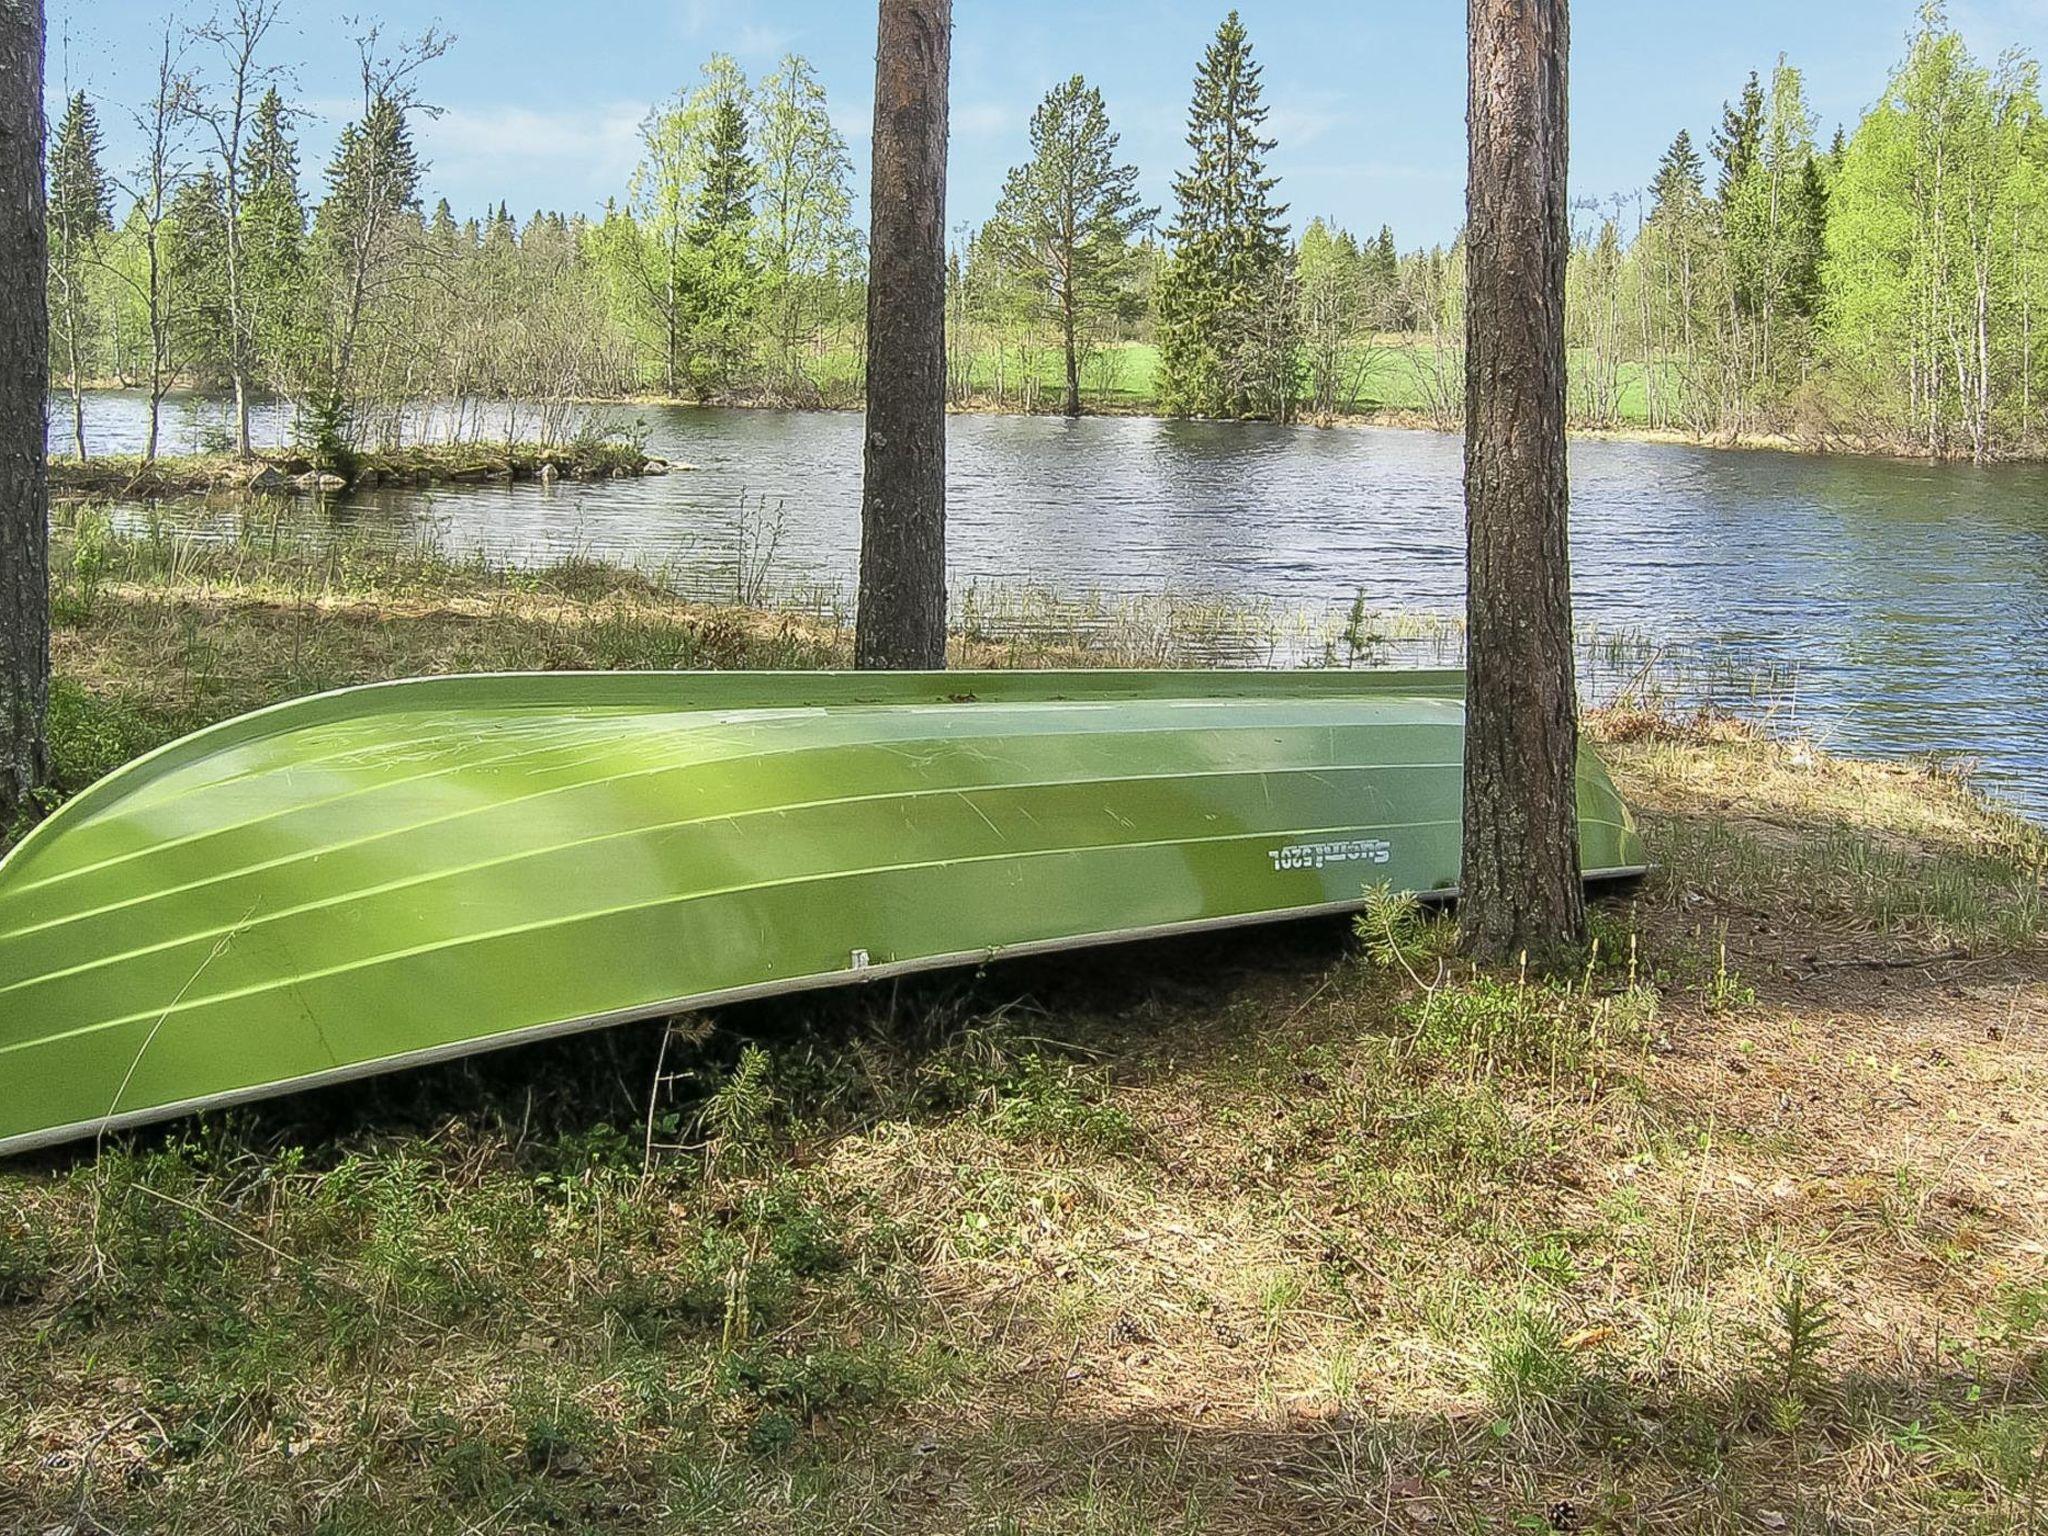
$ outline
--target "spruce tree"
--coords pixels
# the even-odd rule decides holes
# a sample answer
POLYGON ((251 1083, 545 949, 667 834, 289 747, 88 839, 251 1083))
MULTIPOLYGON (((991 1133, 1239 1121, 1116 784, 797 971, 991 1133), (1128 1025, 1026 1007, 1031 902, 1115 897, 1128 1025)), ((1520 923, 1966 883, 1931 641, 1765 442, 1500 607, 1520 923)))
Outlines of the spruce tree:
POLYGON ((1687 130, 1681 129, 1661 160, 1658 171, 1651 184, 1653 219, 1662 213, 1689 209, 1704 196, 1704 165, 1687 130))
POLYGON ((726 238, 745 238, 750 232, 754 216, 753 201, 759 178, 759 170, 751 155, 748 103, 738 89, 721 89, 711 108, 703 182, 698 198, 698 215, 691 232, 693 242, 704 248, 726 238))
POLYGON ((72 432, 76 456, 82 464, 87 455, 84 427, 84 385, 92 364, 99 316, 91 291, 91 274, 98 264, 101 242, 111 228, 112 186, 101 165, 103 142, 93 107, 82 91, 70 97, 50 150, 48 176, 49 301, 53 356, 65 371, 72 402, 72 432))
POLYGON ((290 134, 286 108, 278 91, 273 86, 261 98, 251 121, 250 140, 244 161, 247 189, 252 196, 258 191, 287 192, 294 206, 302 207, 298 176, 298 151, 290 134))
POLYGON ((225 188, 220 176, 210 167, 182 183, 172 199, 167 227, 166 259, 174 353, 180 373, 195 375, 206 386, 218 385, 225 376, 232 328, 228 310, 225 188))
POLYGON ((1226 417, 1290 414, 1297 387, 1298 361, 1289 340, 1294 329, 1286 206, 1273 201, 1279 179, 1266 173, 1266 159, 1277 143, 1262 133, 1271 110, 1263 104, 1262 74, 1237 11, 1224 21, 1197 72, 1187 138, 1194 163, 1174 181, 1179 214, 1170 234, 1175 255, 1160 283, 1161 402, 1175 415, 1226 417))
POLYGON ((1721 169, 1717 195, 1725 204, 1737 186, 1755 164, 1761 147, 1765 115, 1765 97, 1758 72, 1752 70, 1737 104, 1724 105, 1723 123, 1714 138, 1712 148, 1721 169))
POLYGON ((1391 291, 1399 283, 1399 256, 1395 237, 1390 225, 1383 225, 1371 246, 1368 255, 1370 279, 1384 291, 1391 291))
POLYGON ((1792 214, 1786 233, 1787 256, 1785 286, 1788 312, 1810 322, 1820 318, 1823 293, 1823 264, 1826 251, 1829 193, 1821 156, 1807 154, 1794 193, 1792 214))
POLYGON ((1720 212, 1735 312, 1743 323, 1744 369, 1751 387, 1769 395, 1789 368, 1802 362, 1809 335, 1784 321, 1811 316, 1818 303, 1818 248, 1814 231, 1824 229, 1824 200, 1815 162, 1814 128, 1800 72, 1780 58, 1767 93, 1756 98, 1754 131, 1749 126, 1752 93, 1745 92, 1741 129, 1723 163, 1737 172, 1722 193, 1720 212), (1810 171, 1818 206, 1809 206, 1806 194, 1810 171))
POLYGON ((1378 234, 1362 252, 1372 322, 1378 327, 1390 330, 1404 330, 1409 317, 1404 314, 1401 299, 1401 276, 1399 252, 1391 226, 1384 224, 1378 234))
POLYGON ((286 110, 277 90, 271 88, 258 103, 244 165, 246 181, 240 212, 243 283, 248 304, 255 365, 274 391, 290 394, 302 381, 309 330, 306 311, 306 213, 299 181, 297 147, 290 134, 286 110))
POLYGON ((331 268, 336 275, 335 313, 330 316, 326 391, 313 432, 317 452, 339 464, 338 435, 347 418, 357 349, 369 310, 403 255, 395 239, 406 215, 417 212, 422 168, 407 122, 407 106, 381 90, 371 95, 362 118, 343 129, 327 172, 328 195, 314 221, 331 268))
POLYGON ((700 399, 731 392, 751 353, 759 284, 753 245, 756 193, 761 176, 751 145, 752 91, 735 61, 720 55, 706 65, 704 82, 691 97, 690 114, 699 181, 686 230, 686 285, 681 304, 694 361, 691 369, 700 399))
POLYGON ((104 143, 95 110, 82 90, 70 98, 51 147, 49 162, 49 216, 53 226, 65 229, 71 239, 91 239, 111 228, 112 186, 100 164, 104 143))
POLYGON ((320 222, 331 240, 347 242, 388 223, 398 214, 416 205, 422 170, 402 109, 386 96, 377 96, 361 121, 349 123, 341 134, 327 172, 328 198, 320 210, 320 222))

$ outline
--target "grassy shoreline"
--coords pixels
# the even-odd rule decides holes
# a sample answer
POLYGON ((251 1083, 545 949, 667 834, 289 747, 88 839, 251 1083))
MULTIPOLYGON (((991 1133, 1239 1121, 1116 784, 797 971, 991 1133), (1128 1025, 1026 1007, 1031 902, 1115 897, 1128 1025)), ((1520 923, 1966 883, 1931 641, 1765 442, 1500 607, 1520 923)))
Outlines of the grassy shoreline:
MULTIPOLYGON (((1664 869, 1634 902, 1599 914, 1600 947, 1570 983, 1475 975, 1449 958, 1444 930, 1393 904, 1367 919, 997 967, 870 991, 734 1009, 678 1030, 649 1110, 664 1030, 629 1029, 290 1101, 0 1168, 0 1530, 972 1532, 2036 1531, 2048 1512, 2048 839, 1929 765, 1856 763, 1724 721, 1609 710, 1591 724, 1664 869)), ((844 662, 847 636, 833 618, 689 604, 640 577, 586 562, 520 577, 458 562, 112 542, 86 553, 60 532, 55 743, 64 793, 177 732, 289 694, 404 673, 501 667, 826 666, 844 662)), ((1150 639, 1081 645, 956 644, 976 664, 1089 664, 1150 639)))

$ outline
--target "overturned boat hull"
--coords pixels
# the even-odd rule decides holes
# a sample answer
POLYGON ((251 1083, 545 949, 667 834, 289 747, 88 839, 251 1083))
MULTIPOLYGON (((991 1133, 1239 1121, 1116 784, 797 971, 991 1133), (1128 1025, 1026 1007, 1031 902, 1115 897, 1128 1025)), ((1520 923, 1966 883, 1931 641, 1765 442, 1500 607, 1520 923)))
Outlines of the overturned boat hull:
MULTIPOLYGON (((1357 908, 1369 887, 1448 892, 1458 874, 1464 703, 1459 674, 1009 673, 925 675, 551 675, 436 679, 357 689, 285 705, 215 727, 141 759, 73 799, 0 864, 0 1154, 491 1048, 733 1001, 992 958, 1357 908)), ((1605 772, 1588 753, 1579 778, 1584 866, 1590 880, 1642 873, 1642 847, 1605 772)))

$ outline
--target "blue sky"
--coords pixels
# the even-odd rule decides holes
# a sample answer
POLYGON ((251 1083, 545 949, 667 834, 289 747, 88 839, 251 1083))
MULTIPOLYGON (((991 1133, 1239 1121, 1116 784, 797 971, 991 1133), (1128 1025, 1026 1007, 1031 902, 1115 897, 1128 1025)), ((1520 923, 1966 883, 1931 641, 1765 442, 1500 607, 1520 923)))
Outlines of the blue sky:
MULTIPOLYGON (((635 127, 652 103, 692 80, 704 56, 728 50, 755 76, 793 49, 817 64, 865 181, 875 8, 864 0, 553 0, 387 0, 379 14, 391 32, 440 23, 458 42, 426 78, 424 93, 446 111, 419 131, 433 187, 466 214, 507 198, 516 209, 594 210, 623 187, 636 159, 635 127)), ((1463 4, 1456 0, 1238 0, 1266 72, 1283 191, 1300 221, 1319 213, 1363 229, 1391 222, 1404 247, 1448 239, 1460 219, 1463 176, 1463 4)), ((1673 133, 1684 125, 1702 140, 1750 68, 1766 69, 1782 51, 1803 68, 1825 132, 1856 119, 1901 53, 1916 0, 1578 0, 1574 7, 1574 196, 1603 198, 1641 188, 1673 133)), ((952 222, 985 217, 1007 167, 1022 157, 1030 109, 1049 86, 1078 70, 1104 89, 1128 159, 1142 167, 1149 200, 1169 204, 1193 66, 1229 0, 956 0, 952 222)), ((52 99, 65 77, 97 98, 116 167, 132 161, 137 142, 127 111, 144 94, 166 16, 203 20, 207 0, 170 11, 158 0, 50 0, 52 99)), ((311 171, 350 111, 353 61, 345 15, 371 11, 362 3, 293 5, 275 52, 294 63, 300 96, 319 114, 302 129, 311 171)), ((2048 0, 1957 0, 1950 13, 1986 59, 2011 46, 2048 53, 2048 0)))

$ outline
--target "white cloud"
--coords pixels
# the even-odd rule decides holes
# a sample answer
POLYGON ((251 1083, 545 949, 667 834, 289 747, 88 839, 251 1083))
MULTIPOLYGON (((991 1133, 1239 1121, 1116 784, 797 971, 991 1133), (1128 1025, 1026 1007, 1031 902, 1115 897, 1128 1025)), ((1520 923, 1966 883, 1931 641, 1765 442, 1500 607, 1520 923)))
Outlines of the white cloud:
MULTIPOLYGON (((2048 27, 2048 0, 1961 0, 1950 9, 1951 23, 1962 32, 1974 50, 1988 59, 2010 47, 2023 47, 2038 55, 2041 32, 2048 27)), ((1908 16, 1900 29, 1902 33, 1913 29, 1914 19, 1908 16)))
POLYGON ((639 156, 638 129, 649 108, 642 102, 615 102, 582 109, 546 111, 515 105, 449 108, 438 119, 421 121, 417 130, 422 149, 432 164, 432 181, 449 188, 451 199, 512 195, 520 185, 539 181, 557 187, 579 182, 592 197, 623 188, 639 156))
POLYGON ((1283 150, 1310 146, 1354 122, 1357 116, 1355 109, 1341 104, 1334 98, 1318 99, 1310 93, 1273 107, 1266 125, 1266 135, 1277 140, 1283 150))
POLYGON ((788 53, 796 35, 786 30, 759 24, 747 24, 740 28, 732 44, 732 51, 740 57, 778 58, 788 53))
POLYGON ((751 0, 681 0, 675 21, 682 36, 694 40, 702 40, 742 58, 775 58, 789 51, 795 35, 792 31, 756 19, 756 7, 751 0))
POLYGON ((851 144, 864 142, 872 138, 873 116, 871 104, 859 107, 839 104, 827 104, 831 122, 842 138, 851 144))
POLYGON ((955 135, 996 136, 1015 129, 1020 132, 1029 119, 1029 113, 996 102, 954 104, 951 115, 951 126, 955 135))

